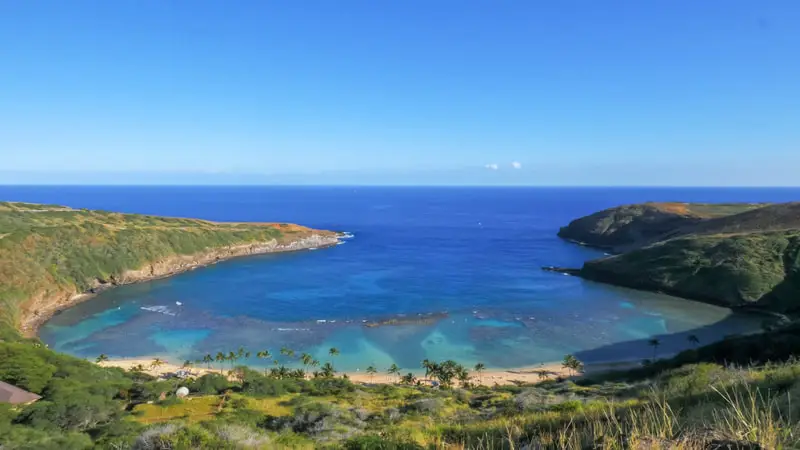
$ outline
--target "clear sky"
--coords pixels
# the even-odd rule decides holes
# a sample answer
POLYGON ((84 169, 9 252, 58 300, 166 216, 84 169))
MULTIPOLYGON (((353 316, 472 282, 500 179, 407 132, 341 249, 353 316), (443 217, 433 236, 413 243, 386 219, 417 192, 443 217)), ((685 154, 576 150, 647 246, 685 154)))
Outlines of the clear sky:
POLYGON ((10 1, 0 3, 0 183, 263 183, 635 185, 800 185, 800 0, 496 1, 481 0, 137 1, 10 1))

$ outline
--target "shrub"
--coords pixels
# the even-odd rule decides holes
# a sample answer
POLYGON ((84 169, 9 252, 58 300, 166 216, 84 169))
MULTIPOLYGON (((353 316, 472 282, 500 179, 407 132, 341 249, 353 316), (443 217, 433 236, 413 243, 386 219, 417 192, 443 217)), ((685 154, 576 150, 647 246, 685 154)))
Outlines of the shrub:
POLYGON ((225 377, 219 374, 206 374, 194 380, 189 386, 190 392, 197 392, 203 394, 218 394, 223 392, 230 388, 230 383, 225 377))

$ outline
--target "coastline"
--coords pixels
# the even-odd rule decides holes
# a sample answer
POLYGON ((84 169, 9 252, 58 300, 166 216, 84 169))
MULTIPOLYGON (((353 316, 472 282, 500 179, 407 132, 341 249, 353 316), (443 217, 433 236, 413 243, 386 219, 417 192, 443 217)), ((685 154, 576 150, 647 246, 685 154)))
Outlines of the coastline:
MULTIPOLYGON (((507 369, 489 368, 478 374, 471 370, 472 383, 487 386, 501 385, 530 384, 560 377, 577 377, 633 368, 641 366, 639 361, 624 361, 593 363, 586 364, 581 374, 570 374, 568 370, 561 366, 561 362, 549 362, 538 365, 507 369), (543 378, 540 374, 541 370, 547 373, 543 378)), ((180 365, 166 361, 158 367, 151 369, 151 364, 154 358, 134 358, 130 359, 112 359, 98 364, 104 367, 116 367, 127 371, 140 364, 147 369, 143 372, 155 376, 161 376, 181 370, 189 370, 193 376, 201 376, 209 373, 220 374, 220 369, 212 364, 212 369, 194 365, 189 368, 184 368, 180 365)), ((339 372, 337 375, 346 374, 352 382, 360 384, 394 384, 398 383, 398 377, 382 372, 371 375, 361 371, 339 372)), ((230 367, 222 367, 222 373, 226 375, 230 367)), ((421 370, 414 370, 415 374, 421 370)))
POLYGON ((103 283, 98 281, 86 292, 46 292, 38 294, 24 302, 20 312, 19 331, 25 338, 36 338, 40 327, 57 313, 90 299, 104 291, 119 286, 166 278, 193 270, 236 258, 276 253, 285 253, 336 246, 341 241, 342 233, 318 230, 314 230, 311 234, 281 244, 276 240, 215 248, 205 252, 188 255, 175 255, 160 261, 148 263, 136 270, 125 271, 119 278, 103 283))

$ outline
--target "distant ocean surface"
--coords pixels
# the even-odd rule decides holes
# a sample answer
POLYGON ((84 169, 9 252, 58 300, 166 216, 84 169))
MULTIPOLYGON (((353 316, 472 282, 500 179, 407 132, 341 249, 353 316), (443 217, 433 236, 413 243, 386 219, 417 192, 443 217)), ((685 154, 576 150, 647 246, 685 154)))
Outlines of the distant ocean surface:
POLYGON ((283 345, 328 361, 328 348, 337 347, 342 353, 333 360, 338 370, 362 370, 371 363, 384 370, 393 362, 408 370, 417 370, 422 359, 452 359, 471 365, 480 361, 491 367, 521 367, 560 359, 569 352, 588 362, 653 357, 646 340, 657 335, 664 342, 658 351, 664 355, 688 347, 687 335, 696 334, 703 343, 759 328, 760 319, 731 313, 726 309, 666 296, 618 288, 539 270, 544 265, 579 267, 585 260, 603 256, 603 252, 561 241, 556 235, 558 228, 578 217, 615 205, 647 201, 732 202, 792 201, 800 199, 800 189, 507 188, 337 187, 48 187, 0 186, 0 199, 61 204, 74 207, 228 221, 279 221, 354 233, 354 238, 337 247, 297 253, 240 258, 166 279, 115 288, 55 316, 41 329, 40 337, 54 349, 91 359, 103 352, 114 357, 161 357, 176 363, 242 347, 254 350, 270 349, 276 356, 283 345), (447 316, 431 323, 365 328, 362 321, 447 312, 447 316))

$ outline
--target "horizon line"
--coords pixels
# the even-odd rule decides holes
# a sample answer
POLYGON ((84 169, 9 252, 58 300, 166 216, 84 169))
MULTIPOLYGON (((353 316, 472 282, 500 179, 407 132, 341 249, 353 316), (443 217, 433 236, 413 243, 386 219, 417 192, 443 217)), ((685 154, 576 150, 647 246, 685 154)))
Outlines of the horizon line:
POLYGON ((461 188, 465 187, 476 188, 534 188, 551 189, 555 188, 564 189, 596 189, 600 188, 607 189, 800 189, 800 185, 546 185, 524 184, 279 184, 256 184, 252 183, 234 184, 159 184, 155 183, 127 184, 90 184, 68 183, 36 184, 0 183, 0 187, 100 187, 111 188, 134 187, 148 188, 181 187, 213 188, 226 187, 248 187, 259 188, 267 187, 286 188, 339 188, 461 188))

